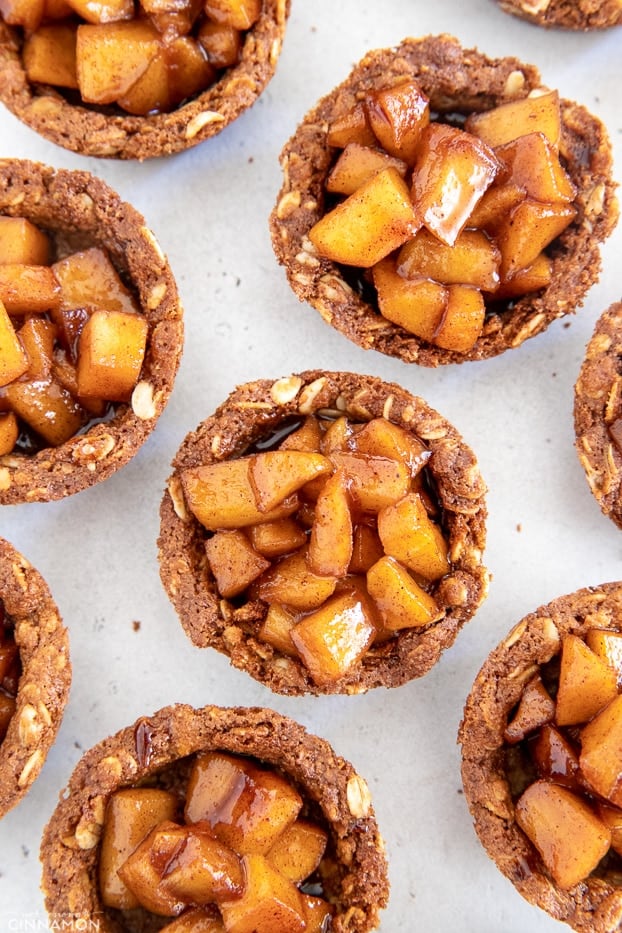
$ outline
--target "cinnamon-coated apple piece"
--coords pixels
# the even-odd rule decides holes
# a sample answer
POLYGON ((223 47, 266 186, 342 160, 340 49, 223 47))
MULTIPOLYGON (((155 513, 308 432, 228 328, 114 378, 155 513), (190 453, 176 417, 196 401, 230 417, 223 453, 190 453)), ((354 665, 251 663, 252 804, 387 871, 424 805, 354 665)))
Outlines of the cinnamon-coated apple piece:
POLYGON ((154 788, 129 788, 119 790, 112 794, 106 807, 103 831, 100 849, 98 873, 100 894, 104 905, 123 910, 139 907, 139 900, 121 880, 117 872, 121 866, 143 840, 157 825, 174 819, 178 804, 175 795, 165 790, 154 788))
POLYGON ((74 436, 88 419, 84 409, 65 388, 52 377, 48 378, 13 382, 5 388, 5 396, 18 417, 24 421, 51 446, 58 446, 74 436))
POLYGON ((11 453, 16 443, 19 436, 19 426, 14 412, 10 411, 0 413, 0 456, 11 453))
POLYGON ((495 299, 504 299, 516 297, 538 291, 548 286, 552 277, 552 260, 542 251, 529 266, 518 270, 510 277, 505 277, 491 296, 495 299))
POLYGON ((334 595, 315 611, 306 616, 292 629, 291 639, 300 657, 317 685, 327 685, 339 680, 361 659, 372 643, 376 633, 373 611, 368 603, 359 592, 353 591, 334 595))
POLYGON ((409 467, 404 462, 384 457, 346 451, 337 451, 330 454, 330 459, 336 471, 341 472, 346 483, 354 508, 364 512, 377 512, 404 496, 409 491, 411 478, 409 467))
POLYGON ((261 855, 248 855, 242 860, 246 883, 242 897, 219 904, 226 933, 303 933, 306 929, 305 911, 301 895, 296 885, 273 868, 267 858, 261 855))
POLYGON ((366 107, 363 102, 359 102, 348 111, 334 120, 327 129, 327 142, 330 147, 344 148, 350 143, 357 143, 363 146, 376 146, 378 141, 369 123, 366 107))
POLYGON ((98 25, 82 24, 77 29, 76 62, 79 89, 82 99, 87 103, 106 104, 113 103, 125 95, 146 70, 151 61, 159 54, 159 33, 146 18, 98 25))
POLYGON ((200 25, 197 33, 197 37, 204 50, 211 65, 218 70, 232 67, 237 64, 240 58, 242 49, 242 38, 240 30, 225 24, 220 24, 206 19, 200 25))
POLYGON ((619 808, 610 806, 601 802, 597 803, 597 813, 599 817, 611 833, 611 848, 620 855, 622 855, 622 812, 619 808))
POLYGON ((417 219, 406 183, 394 167, 390 167, 377 173, 351 195, 322 217, 309 231, 310 240, 321 255, 336 262, 367 268, 378 262, 416 233, 421 224, 417 219))
POLYGON ((622 695, 619 695, 591 720, 581 731, 580 767, 585 778, 598 794, 608 799, 617 806, 622 806, 622 695))
POLYGON ((465 230, 457 238, 453 246, 447 246, 423 227, 414 238, 406 243, 399 252, 396 262, 397 272, 405 278, 429 278, 446 285, 453 284, 470 285, 484 290, 493 291, 499 283, 499 268, 501 256, 494 242, 481 230, 465 230))
POLYGON ((255 494, 249 478, 250 457, 234 460, 217 462, 186 469, 181 473, 181 481, 187 506, 195 516, 208 530, 233 529, 268 521, 272 521, 292 515, 298 507, 298 500, 295 495, 286 498, 279 505, 269 512, 261 512, 257 506, 255 494))
POLYGON ((133 0, 99 0, 95 3, 90 0, 67 0, 68 4, 79 17, 86 22, 93 24, 110 23, 132 19, 134 15, 134 5, 133 0))
POLYGON ((318 868, 325 851, 328 837, 326 831, 312 821, 302 818, 295 821, 279 838, 265 856, 275 869, 295 883, 300 884, 306 879, 318 868))
POLYGON ((204 0, 204 10, 208 18, 215 22, 230 25, 239 30, 249 30, 259 17, 261 12, 261 0, 204 0))
POLYGON ((362 523, 354 526, 353 533, 353 544, 352 555, 348 571, 352 574, 366 574, 370 567, 383 556, 384 552, 376 527, 362 523))
POLYGON ((377 291, 378 306, 383 317, 424 340, 432 342, 446 305, 448 295, 447 288, 441 284, 423 277, 417 278, 405 278, 397 272, 393 258, 388 257, 375 265, 372 270, 374 285, 377 291))
POLYGON ((453 246, 466 224, 473 210, 498 173, 500 166, 493 151, 482 141, 455 127, 439 123, 431 123, 422 133, 412 176, 412 197, 418 226, 423 225, 434 235, 448 246, 453 246))
POLYGON ((206 541, 205 548, 210 568, 215 578, 219 593, 226 598, 232 598, 243 592, 251 582, 261 575, 270 566, 270 562, 256 551, 242 530, 232 529, 217 532, 206 541))
POLYGON ((386 554, 390 555, 416 574, 431 582, 439 579, 449 571, 448 545, 439 526, 429 518, 422 498, 416 493, 410 493, 397 502, 381 510, 378 515, 378 531, 386 554))
POLYGON ((326 180, 325 185, 327 191, 348 196, 352 194, 378 172, 390 166, 394 167, 405 178, 408 166, 403 160, 394 157, 382 150, 368 146, 363 146, 357 143, 348 143, 329 173, 326 180))
POLYGON ((353 437, 349 446, 360 453, 384 457, 402 462, 407 466, 412 477, 416 476, 425 465, 430 456, 430 451, 419 438, 385 418, 373 418, 362 426, 353 437))
POLYGON ((9 314, 16 316, 33 313, 42 313, 59 306, 60 300, 60 289, 51 267, 43 265, 29 265, 17 263, 5 263, 0 265, 0 299, 4 304, 9 314))
POLYGON ((184 828, 185 838, 167 864, 158 888, 160 892, 170 895, 173 900, 200 906, 227 900, 241 895, 245 883, 239 856, 230 848, 215 838, 208 823, 196 823, 184 828))
POLYGON ((618 679, 618 685, 622 680, 622 634, 610 630, 594 628, 590 628, 586 635, 586 643, 591 650, 601 658, 616 672, 618 679))
POLYGON ((269 644, 285 656, 296 657, 297 653, 290 636, 292 629, 298 620, 296 614, 286 607, 276 603, 271 603, 268 608, 266 615, 258 631, 258 635, 261 640, 269 644))
POLYGON ((270 522, 263 522, 249 527, 247 531, 250 541, 255 551, 270 560, 292 552, 303 546, 306 542, 307 538, 305 531, 299 523, 293 518, 289 517, 270 522))
POLYGON ((320 445, 320 450, 326 455, 336 451, 342 451, 347 449, 350 441, 354 434, 354 427, 351 421, 346 416, 341 416, 328 423, 321 438, 320 445))
POLYGON ((502 282, 518 271, 531 265, 542 251, 575 219, 577 212, 573 206, 565 203, 543 203, 530 199, 526 199, 517 205, 510 213, 498 233, 498 244, 502 254, 501 271, 502 282))
POLYGON ((580 771, 578 752, 564 735, 550 723, 545 723, 529 741, 529 750, 540 777, 565 786, 576 791, 583 792, 584 788, 580 771))
POLYGON ((513 184, 524 190, 529 198, 545 202, 562 202, 571 203, 576 197, 576 188, 560 163, 557 147, 552 144, 542 132, 535 132, 522 136, 495 149, 495 153, 509 172, 508 184, 513 184))
POLYGON ((202 0, 141 0, 140 4, 141 10, 148 14, 149 18, 159 33, 163 36, 165 43, 180 36, 184 36, 190 33, 203 8, 202 0))
POLYGON ((60 285, 60 304, 59 311, 75 311, 75 309, 98 309, 140 313, 140 307, 135 297, 125 285, 106 251, 96 246, 83 250, 74 252, 53 264, 52 270, 56 279, 60 285))
POLYGON ((555 713, 555 702, 546 689, 539 674, 536 674, 526 685, 522 693, 516 710, 508 723, 504 732, 505 741, 512 744, 522 741, 528 734, 554 719, 555 713))
POLYGON ((195 823, 216 820, 220 812, 226 808, 228 802, 237 800, 246 783, 251 764, 248 759, 218 751, 209 751, 198 754, 195 758, 189 773, 185 800, 184 817, 187 823, 195 823))
POLYGON ((300 426, 286 436, 280 444, 280 450, 299 450, 313 452, 320 452, 320 445, 323 434, 319 419, 314 415, 307 415, 300 426))
POLYGON ((334 909, 332 905, 323 898, 311 895, 305 893, 301 893, 305 913, 306 925, 306 933, 326 933, 330 928, 330 919, 334 913, 334 909))
POLYGON ((482 230, 494 236, 506 219, 507 215, 515 206, 526 198, 526 193, 524 189, 513 183, 498 179, 489 187, 473 210, 467 222, 467 227, 482 230))
POLYGON ((162 46, 149 63, 145 70, 126 92, 119 96, 116 102, 126 112, 137 115, 144 115, 154 110, 165 111, 169 110, 173 107, 169 65, 165 51, 162 46))
POLYGON ((56 335, 56 326, 46 317, 33 316, 26 319, 18 331, 19 338, 28 358, 28 369, 26 374, 30 379, 47 377, 52 370, 56 335))
POLYGON ((458 352, 466 352, 474 346, 483 329, 486 311, 484 299, 480 290, 468 285, 451 284, 447 288, 447 301, 439 323, 434 334, 432 342, 440 347, 458 352))
POLYGON ((416 582, 408 572, 393 556, 383 556, 366 572, 367 589, 375 604, 380 616, 383 628, 392 632, 405 628, 416 628, 428 625, 438 619, 441 612, 436 600, 420 586, 416 582))
POLYGON ((178 917, 173 920, 162 927, 160 933, 226 933, 220 914, 216 912, 216 908, 201 908, 197 907, 186 910, 178 917))
POLYGON ((5 22, 9 25, 22 27, 27 34, 38 28, 44 13, 44 0, 0 0, 0 14, 5 22))
POLYGON ((76 56, 76 44, 77 24, 60 22, 43 25, 25 39, 22 54, 22 59, 27 77, 30 82, 74 89, 78 88, 76 56))
POLYGON ((610 831, 581 797, 564 787, 542 780, 532 783, 518 800, 515 809, 516 822, 538 851, 547 870, 560 888, 567 889, 586 879, 609 849, 611 838, 610 831))
POLYGON ((280 504, 287 497, 316 477, 325 475, 332 469, 330 460, 321 454, 290 450, 276 450, 255 454, 250 457, 249 470, 249 479, 254 492, 257 506, 262 513, 269 512, 280 504))
POLYGON ((15 329, 2 300, 0 298, 0 346, 3 350, 0 354, 0 386, 7 385, 24 374, 28 370, 29 362, 28 357, 16 333, 15 329))
POLYGON ((566 634, 562 640, 562 646, 555 718, 558 726, 564 726, 587 722, 618 695, 616 672, 586 645, 582 638, 572 634, 566 634))
POLYGON ((0 264, 13 263, 28 265, 49 265, 51 253, 51 245, 49 237, 36 225, 27 219, 20 217, 0 216, 0 264))
POLYGON ((139 377, 145 353, 149 327, 146 318, 142 315, 118 311, 96 310, 85 323, 80 334, 78 352, 78 388, 80 396, 87 396, 115 401, 128 401, 139 377))
POLYGON ((209 61, 206 53, 201 44, 192 36, 185 35, 178 37, 171 42, 165 43, 164 52, 168 73, 170 93, 170 108, 175 107, 183 101, 191 97, 204 88, 212 84, 216 77, 216 71, 214 67, 209 61))
POLYGON ((338 578, 313 573, 308 561, 308 547, 305 547, 273 564, 250 588, 250 597, 264 600, 268 603, 279 603, 299 611, 310 611, 318 608, 334 593, 338 578))
POLYGON ((347 573, 353 550, 353 530, 351 510, 351 501, 348 489, 348 481, 343 471, 338 471, 327 479, 320 494, 317 499, 315 509, 315 517, 311 532, 308 551, 308 565, 314 573, 331 577, 344 577, 347 573))
POLYGON ((542 132, 554 147, 558 146, 561 128, 559 93, 555 90, 530 95, 518 100, 508 102, 486 111, 470 114, 465 123, 465 131, 477 136, 493 148, 500 146, 522 136, 535 132, 542 132))
POLYGON ((117 872, 120 880, 136 898, 141 906, 152 913, 162 916, 178 916, 187 905, 183 900, 162 889, 161 882, 167 867, 180 847, 184 844, 187 828, 171 820, 166 820, 157 824, 143 839, 119 867, 117 872))
POLYGON ((392 86, 367 92, 365 103, 369 123, 382 148, 390 155, 400 159, 412 166, 415 160, 422 132, 429 125, 430 119, 429 100, 413 80, 404 80, 392 86))

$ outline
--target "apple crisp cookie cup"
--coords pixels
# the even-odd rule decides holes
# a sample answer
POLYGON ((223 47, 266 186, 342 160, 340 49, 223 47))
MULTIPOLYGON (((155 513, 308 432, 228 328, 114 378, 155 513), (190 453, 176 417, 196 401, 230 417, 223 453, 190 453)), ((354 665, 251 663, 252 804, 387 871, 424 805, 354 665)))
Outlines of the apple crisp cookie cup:
MULTIPOLYGON (((493 302, 484 289, 482 307, 483 326, 474 343, 467 349, 445 348, 415 334, 380 313, 376 291, 362 270, 324 257, 308 235, 326 216, 327 193, 325 186, 338 150, 329 144, 329 129, 337 121, 342 125, 368 95, 410 79, 429 100, 431 129, 447 114, 450 121, 477 114, 542 93, 539 70, 512 57, 490 59, 475 49, 464 50, 452 36, 444 35, 404 40, 397 48, 369 52, 344 81, 310 111, 281 152, 283 183, 269 221, 276 258, 285 268, 290 285, 299 299, 313 306, 328 323, 358 345, 428 367, 492 357, 543 331, 555 319, 575 311, 600 272, 599 244, 611 233, 617 219, 610 144, 605 127, 583 107, 567 100, 560 100, 561 133, 558 152, 571 185, 576 189, 575 217, 546 250, 549 264, 547 285, 518 298, 501 298, 493 302)), ((365 185, 365 197, 372 201, 365 185)))
POLYGON ((595 4, 592 0, 576 2, 568 2, 568 0, 546 0, 535 5, 525 0, 497 0, 502 10, 539 26, 546 27, 553 27, 572 30, 591 30, 607 28, 622 24, 622 7, 619 0, 599 0, 595 4))
POLYGON ((118 911, 103 906, 98 879, 102 829, 111 795, 124 788, 159 787, 174 791, 183 801, 191 763, 200 753, 215 752, 249 757, 273 769, 293 784, 304 801, 303 812, 319 822, 328 834, 328 845, 319 869, 323 893, 334 909, 330 929, 336 933, 366 933, 377 928, 379 910, 386 906, 388 895, 387 869, 383 842, 377 825, 367 784, 347 761, 337 755, 326 741, 309 733, 295 721, 267 709, 205 707, 200 710, 181 704, 164 708, 109 737, 88 751, 78 764, 44 832, 41 849, 45 902, 51 920, 97 923, 101 933, 144 929, 145 910, 118 911))
MULTIPOLYGON (((175 153, 192 147, 218 134, 256 101, 274 74, 279 58, 289 11, 289 0, 262 0, 258 18, 245 35, 238 62, 219 73, 216 80, 202 91, 184 100, 174 110, 136 115, 108 106, 90 105, 74 98, 75 92, 67 94, 61 88, 29 81, 22 56, 23 40, 20 27, 12 26, 0 18, 0 99, 20 120, 44 137, 61 146, 87 156, 141 160, 175 153)), ((159 9, 180 10, 179 5, 161 4, 159 9)))
MULTIPOLYGON (((276 692, 286 694, 362 693, 376 686, 395 687, 428 672, 487 595, 488 574, 483 562, 486 533, 485 486, 474 455, 454 427, 422 400, 397 385, 369 376, 340 372, 309 371, 272 381, 265 379, 238 387, 212 416, 186 437, 173 462, 173 471, 161 504, 159 555, 161 579, 188 636, 197 646, 214 648, 229 657, 231 663, 276 692), (218 535, 211 534, 191 511, 182 485, 187 474, 229 463, 298 424, 317 417, 338 426, 350 418, 359 428, 380 421, 403 433, 407 444, 417 444, 438 511, 433 522, 425 514, 418 518, 445 551, 440 569, 423 582, 423 591, 391 556, 382 557, 382 548, 359 569, 351 562, 337 581, 329 574, 305 576, 313 543, 304 532, 295 553, 284 560, 303 575, 282 598, 285 618, 298 618, 286 606, 302 606, 308 593, 318 584, 319 600, 313 595, 313 607, 334 605, 330 597, 365 582, 366 567, 377 560, 376 568, 395 575, 403 592, 414 590, 418 605, 432 603, 433 611, 406 629, 399 611, 389 630, 372 623, 372 640, 359 645, 360 629, 356 633, 357 653, 328 677, 315 671, 300 647, 294 652, 289 638, 266 641, 270 599, 277 603, 282 599, 261 586, 281 566, 278 557, 259 581, 259 588, 225 598, 206 557, 218 535)), ((416 524, 413 508, 421 497, 409 491, 416 481, 407 476, 405 490, 399 493, 406 510, 406 537, 416 524)), ((344 595, 344 606, 360 609, 358 596, 351 604, 344 595)), ((396 516, 402 506, 377 513, 396 516)), ((307 625, 318 619, 317 613, 310 613, 307 625)), ((304 501, 298 517, 303 524, 304 501)), ((328 541, 328 551, 340 551, 328 541)), ((399 538, 404 526, 395 524, 399 538)), ((368 593, 360 597, 367 606, 368 593)))
POLYGON ((2 609, 0 646, 2 699, 13 696, 14 707, 6 733, 0 744, 0 818, 22 799, 38 776, 59 729, 70 689, 71 673, 68 635, 47 585, 37 570, 7 541, 0 539, 0 602, 2 609), (16 655, 10 663, 7 654, 9 631, 11 647, 17 647, 16 655), (9 677, 15 681, 16 694, 7 690, 9 677))
POLYGON ((557 598, 524 617, 484 662, 466 702, 458 739, 462 746, 462 776, 466 798, 479 839, 492 860, 525 899, 581 933, 611 933, 619 928, 622 911, 622 890, 619 884, 619 842, 614 835, 622 813, 607 797, 599 775, 598 756, 608 756, 600 722, 619 710, 621 675, 619 648, 622 643, 622 584, 614 581, 557 598), (567 845, 547 843, 537 829, 568 825, 567 845))
POLYGON ((139 312, 138 318, 146 328, 146 345, 139 376, 129 402, 116 402, 104 418, 94 418, 78 433, 57 447, 45 446, 31 453, 17 449, 0 457, 0 504, 55 500, 80 491, 107 478, 133 457, 156 425, 172 390, 183 346, 183 314, 174 277, 164 254, 141 214, 104 183, 87 172, 56 169, 26 160, 5 160, 0 162, 0 217, 26 218, 51 238, 56 260, 94 248, 105 252, 139 312))

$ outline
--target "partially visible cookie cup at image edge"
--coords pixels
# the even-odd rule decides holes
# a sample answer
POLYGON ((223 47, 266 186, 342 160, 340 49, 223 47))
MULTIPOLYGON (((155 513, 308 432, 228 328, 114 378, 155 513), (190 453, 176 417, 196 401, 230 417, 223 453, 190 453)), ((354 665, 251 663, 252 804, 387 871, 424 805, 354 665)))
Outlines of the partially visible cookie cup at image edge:
POLYGON ((622 5, 619 0, 581 0, 577 2, 566 0, 541 0, 535 3, 528 0, 496 0, 502 10, 539 26, 576 30, 591 30, 608 28, 622 24, 622 5))
POLYGON ((183 314, 175 281, 167 260, 144 218, 105 183, 87 172, 63 170, 24 160, 1 160, 0 165, 0 216, 25 218, 50 236, 57 259, 88 248, 98 248, 107 254, 147 324, 146 347, 138 381, 128 402, 116 402, 105 418, 93 418, 81 432, 55 447, 45 446, 32 453, 17 449, 0 457, 0 504, 55 500, 80 491, 106 479, 133 457, 155 427, 172 391, 183 347, 183 314))
POLYGON ((15 116, 42 136, 60 146, 87 156, 141 160, 175 153, 192 147, 216 135, 254 104, 275 73, 284 37, 290 0, 263 0, 259 17, 246 34, 238 63, 222 72, 215 82, 171 111, 138 115, 75 102, 59 88, 29 82, 23 63, 21 30, 0 20, 0 99, 15 116))
MULTIPOLYGON (((568 657, 591 659, 599 670, 604 670, 609 692, 605 712, 619 702, 619 674, 593 652, 599 651, 609 635, 618 638, 622 635, 622 583, 614 582, 582 589, 558 598, 525 616, 489 656, 478 673, 466 703, 458 739, 462 747, 462 776, 465 795, 479 839, 490 858, 525 899, 581 933, 611 933, 619 929, 622 913, 619 858, 613 848, 606 852, 606 842, 593 858, 591 871, 580 879, 557 881, 516 819, 526 789, 560 796, 562 806, 575 795, 590 825, 601 813, 603 803, 612 815, 615 806, 586 783, 585 764, 577 732, 584 732, 585 720, 577 725, 559 725, 573 719, 555 703, 562 651, 567 641, 568 657), (531 690, 537 720, 518 731, 519 702, 531 690), (581 754, 581 764, 564 767, 581 754), (542 705, 543 686, 551 698, 542 705), (539 749, 551 748, 551 756, 539 749), (511 726, 511 744, 506 731, 511 726)), ((570 859, 589 850, 583 836, 576 836, 579 817, 567 818, 570 859)), ((551 810, 549 828, 565 824, 551 810)), ((549 846, 547 851, 553 860, 562 849, 549 846)), ((597 835, 599 845, 608 832, 606 828, 597 835)))
MULTIPOLYGON (((17 647, 20 670, 15 705, 6 734, 0 744, 0 818, 24 797, 39 774, 58 732, 69 693, 71 678, 68 635, 47 585, 37 570, 7 541, 0 539, 0 602, 3 608, 1 626, 10 626, 11 638, 17 647)), ((7 659, 6 643, 2 661, 7 659)), ((3 699, 8 694, 3 687, 3 699)), ((5 669, 3 677, 10 671, 5 669)))
MULTIPOLYGON (((229 657, 231 663, 279 694, 359 694, 377 686, 394 687, 427 673, 487 596, 488 574, 483 557, 486 538, 486 488, 474 454, 454 427, 424 401, 395 384, 359 374, 313 370, 275 380, 261 380, 238 387, 215 412, 186 437, 176 456, 160 511, 159 559, 161 580, 190 639, 199 647, 212 647, 229 657), (378 638, 357 660, 331 680, 322 683, 287 645, 282 649, 266 642, 261 631, 270 604, 248 592, 232 599, 223 599, 206 557, 206 543, 211 535, 188 509, 180 476, 189 468, 233 460, 293 422, 303 422, 309 415, 336 420, 344 416, 360 426, 373 419, 386 419, 423 444, 438 514, 434 527, 442 529, 448 562, 434 580, 423 584, 427 592, 420 598, 435 601, 435 618, 378 638)), ((280 566, 276 557, 272 569, 280 566)))
POLYGON ((617 302, 604 312, 596 323, 594 331, 586 349, 585 356, 575 387, 574 414, 577 453, 591 491, 604 514, 622 529, 622 303, 617 302))
POLYGON ((443 35, 404 40, 398 47, 369 52, 344 81, 309 111, 281 153, 283 183, 270 219, 273 248, 298 299, 314 307, 327 323, 364 349, 374 349, 407 362, 430 366, 489 358, 516 347, 545 330, 556 319, 577 311, 601 269, 599 244, 612 232, 618 217, 610 142, 605 126, 582 106, 560 97, 561 119, 560 157, 576 192, 576 217, 547 250, 552 263, 550 283, 541 290, 505 302, 505 311, 485 299, 486 315, 481 333, 468 350, 445 349, 421 338, 380 315, 374 290, 368 282, 353 282, 352 270, 320 255, 309 238, 309 232, 325 214, 325 183, 338 150, 328 144, 328 129, 335 120, 345 115, 372 90, 386 88, 410 77, 428 98, 433 121, 480 112, 542 92, 542 81, 538 69, 513 57, 490 59, 476 49, 463 49, 454 37, 443 35))
POLYGON ((304 812, 328 833, 328 845, 320 869, 323 894, 334 910, 330 928, 333 933, 367 933, 378 928, 380 910, 387 905, 389 887, 384 847, 365 780, 324 740, 311 734, 295 721, 267 709, 205 707, 199 710, 179 703, 147 716, 90 749, 79 762, 45 830, 41 847, 45 901, 51 921, 96 924, 100 933, 119 933, 143 929, 144 909, 122 912, 104 906, 98 881, 101 837, 108 802, 115 791, 131 787, 161 787, 184 793, 189 768, 195 755, 208 752, 247 756, 276 771, 293 784, 303 800, 304 812))

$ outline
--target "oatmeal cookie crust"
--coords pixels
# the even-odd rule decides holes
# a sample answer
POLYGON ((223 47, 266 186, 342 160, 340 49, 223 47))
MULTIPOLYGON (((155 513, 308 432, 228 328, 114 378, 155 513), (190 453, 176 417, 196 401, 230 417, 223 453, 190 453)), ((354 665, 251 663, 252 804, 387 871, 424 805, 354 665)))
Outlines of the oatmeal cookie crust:
POLYGON ((578 218, 562 233, 553 252, 553 279, 544 291, 515 300, 511 313, 489 313, 483 333, 471 350, 463 354, 434 347, 383 318, 377 310, 348 285, 338 264, 318 256, 307 234, 324 213, 324 183, 336 151, 327 145, 328 124, 348 111, 369 89, 386 86, 406 75, 413 77, 430 100, 431 109, 438 113, 473 113, 524 97, 542 85, 539 70, 514 58, 490 59, 474 49, 464 50, 452 36, 443 35, 403 41, 398 47, 369 52, 344 81, 311 110, 280 153, 284 179, 270 221, 273 246, 279 263, 284 265, 292 289, 300 299, 314 306, 326 321, 358 345, 428 367, 492 357, 543 331, 553 320, 575 311, 600 272, 599 243, 609 235, 617 219, 610 144, 604 125, 581 106, 566 100, 561 100, 562 122, 561 154, 577 191, 578 218))
POLYGON ((622 528, 622 451, 612 442, 608 427, 622 417, 622 303, 618 302, 605 311, 596 323, 593 335, 587 346, 586 353, 575 388, 574 417, 577 452, 591 490, 602 510, 618 527, 622 528))
POLYGON ((256 757, 275 767, 295 782, 302 796, 320 808, 330 835, 332 855, 324 883, 326 894, 337 910, 330 929, 337 933, 365 933, 377 927, 379 909, 387 905, 388 887, 384 849, 366 784, 349 763, 334 753, 328 742, 309 733, 298 723, 269 709, 205 707, 197 710, 181 704, 167 707, 121 731, 89 750, 78 764, 43 835, 41 850, 46 907, 52 919, 98 920, 100 933, 120 933, 123 927, 101 903, 97 880, 99 843, 107 800, 115 790, 141 783, 175 761, 200 751, 217 750, 256 757), (147 753, 137 746, 137 730, 139 726, 150 735, 147 753))
POLYGON ((473 452, 466 446, 456 429, 422 400, 394 384, 372 377, 341 372, 327 373, 317 369, 273 381, 262 380, 241 386, 205 421, 185 438, 173 462, 173 472, 162 502, 159 553, 161 579, 189 637, 197 646, 214 648, 230 657, 231 663, 280 694, 360 693, 377 686, 395 687, 428 672, 487 595, 488 575, 482 561, 486 534, 485 486, 473 452), (237 609, 219 596, 205 556, 205 530, 186 508, 178 473, 189 467, 236 457, 288 418, 326 410, 361 420, 383 416, 423 439, 433 453, 427 465, 436 482, 449 536, 452 570, 440 583, 435 596, 446 609, 444 618, 423 630, 403 629, 392 641, 372 647, 350 673, 334 685, 316 686, 301 661, 284 656, 254 635, 266 611, 263 603, 247 603, 237 609))
POLYGON ((71 683, 68 635, 46 583, 36 569, 7 541, 0 539, 0 595, 7 614, 14 624, 14 637, 19 650, 22 669, 16 700, 16 710, 10 722, 7 734, 0 744, 0 817, 6 814, 26 793, 38 775, 60 726, 71 683))
POLYGON ((171 154, 191 147, 217 134, 255 102, 275 72, 283 41, 291 0, 263 0, 261 17, 247 35, 239 64, 226 72, 216 83, 172 112, 142 116, 119 113, 112 114, 82 105, 73 105, 56 89, 46 85, 31 85, 26 76, 21 57, 21 41, 17 30, 0 21, 0 100, 21 120, 41 135, 59 145, 84 155, 138 160, 171 154))
POLYGON ((480 670, 466 704, 459 735, 462 746, 462 775, 465 793, 479 839, 491 858, 525 898, 581 933, 615 933, 622 923, 622 890, 604 879, 593 876, 567 890, 558 888, 545 870, 537 852, 515 822, 513 803, 503 761, 504 732, 510 714, 527 682, 560 651, 562 637, 567 634, 583 636, 592 626, 622 632, 622 583, 615 582, 583 589, 559 598, 527 615, 512 630, 507 637, 489 656, 480 670))
POLYGON ((542 27, 555 27, 576 30, 588 30, 605 28, 622 24, 622 3, 618 0, 497 0, 501 9, 542 27))
POLYGON ((32 501, 50 501, 78 492, 106 478, 131 459, 154 428, 171 392, 183 347, 183 319, 176 284, 166 258, 142 216, 101 180, 84 171, 58 170, 26 160, 0 160, 0 214, 27 218, 51 234, 60 255, 93 246, 106 249, 116 267, 133 288, 149 326, 147 348, 139 382, 129 404, 116 404, 114 418, 90 426, 86 432, 75 436, 57 448, 46 448, 33 455, 13 453, 0 457, 0 505, 32 501))

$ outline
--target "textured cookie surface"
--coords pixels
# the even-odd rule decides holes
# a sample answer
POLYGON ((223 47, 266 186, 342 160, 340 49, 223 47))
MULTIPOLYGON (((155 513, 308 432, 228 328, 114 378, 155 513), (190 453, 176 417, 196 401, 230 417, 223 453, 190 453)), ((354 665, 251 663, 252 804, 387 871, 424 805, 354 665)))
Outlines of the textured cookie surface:
POLYGON ((556 27, 577 30, 601 29, 622 24, 622 3, 618 0, 498 0, 500 6, 503 10, 543 27, 556 27))

